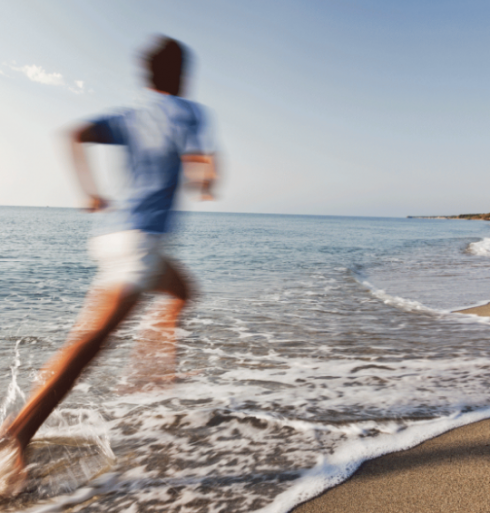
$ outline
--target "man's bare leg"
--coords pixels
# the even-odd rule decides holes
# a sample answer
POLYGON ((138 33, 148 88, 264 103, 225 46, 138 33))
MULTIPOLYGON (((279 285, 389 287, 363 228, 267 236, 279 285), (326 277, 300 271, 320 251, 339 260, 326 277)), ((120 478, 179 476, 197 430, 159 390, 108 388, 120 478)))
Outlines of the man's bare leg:
POLYGON ((175 380, 176 354, 176 347, 175 332, 181 312, 191 295, 189 283, 182 273, 171 264, 168 263, 164 274, 152 292, 167 293, 173 297, 164 306, 159 302, 154 310, 147 315, 152 322, 151 326, 142 332, 134 349, 131 361, 132 367, 127 386, 120 388, 121 392, 133 392, 149 387, 163 385, 170 383, 175 380))
POLYGON ((18 473, 22 473, 23 461, 23 454, 28 444, 41 425, 72 387, 84 369, 99 352, 108 336, 128 314, 137 301, 140 294, 128 290, 127 285, 118 285, 108 289, 97 291, 91 294, 92 300, 86 307, 82 315, 82 323, 77 324, 70 335, 67 343, 47 364, 42 372, 45 377, 45 381, 33 394, 13 422, 1 429, 1 435, 8 439, 12 439, 18 444, 20 453, 17 463, 18 473))

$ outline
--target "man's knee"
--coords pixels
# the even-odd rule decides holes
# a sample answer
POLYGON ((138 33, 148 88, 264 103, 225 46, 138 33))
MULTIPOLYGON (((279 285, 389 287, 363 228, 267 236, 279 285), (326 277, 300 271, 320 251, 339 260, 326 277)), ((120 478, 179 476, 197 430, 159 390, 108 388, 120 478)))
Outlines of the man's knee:
POLYGON ((167 267, 165 272, 156 286, 155 290, 159 292, 169 293, 176 298, 186 302, 194 298, 194 287, 192 282, 187 273, 173 264, 167 263, 167 267))

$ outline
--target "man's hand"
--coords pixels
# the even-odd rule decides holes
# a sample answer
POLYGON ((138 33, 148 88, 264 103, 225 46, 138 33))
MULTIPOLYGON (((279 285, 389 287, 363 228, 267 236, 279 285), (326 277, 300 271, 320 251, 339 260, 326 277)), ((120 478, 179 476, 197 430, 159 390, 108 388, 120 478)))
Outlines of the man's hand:
POLYGON ((212 187, 214 183, 214 180, 208 180, 204 179, 202 183, 200 200, 203 201, 213 201, 215 200, 215 196, 212 192, 212 187))
POLYGON ((216 160, 214 155, 182 155, 181 159, 184 165, 184 174, 187 179, 187 186, 191 188, 200 189, 200 201, 211 201, 215 199, 213 192, 213 188, 217 179, 216 164, 216 160))
POLYGON ((108 207, 109 206, 109 202, 103 198, 99 196, 91 196, 89 200, 88 204, 85 210, 89 212, 95 212, 100 211, 108 207))

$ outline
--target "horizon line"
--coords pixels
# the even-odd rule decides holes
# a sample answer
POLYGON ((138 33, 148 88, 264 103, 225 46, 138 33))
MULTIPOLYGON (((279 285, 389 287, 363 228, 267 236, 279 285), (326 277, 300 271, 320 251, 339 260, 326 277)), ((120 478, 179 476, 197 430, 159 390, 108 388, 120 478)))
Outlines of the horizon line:
MULTIPOLYGON (((260 215, 283 216, 293 216, 316 217, 341 217, 364 218, 385 218, 404 219, 422 217, 436 217, 434 216, 422 216, 406 215, 402 216, 388 215, 357 215, 335 214, 314 214, 292 213, 268 212, 233 212, 229 211, 225 212, 219 211, 206 211, 184 210, 175 209, 174 212, 191 213, 214 214, 248 215, 260 215)), ((83 209, 78 207, 68 207, 45 205, 46 206, 34 205, 0 205, 0 208, 39 208, 66 209, 83 211, 83 209)))

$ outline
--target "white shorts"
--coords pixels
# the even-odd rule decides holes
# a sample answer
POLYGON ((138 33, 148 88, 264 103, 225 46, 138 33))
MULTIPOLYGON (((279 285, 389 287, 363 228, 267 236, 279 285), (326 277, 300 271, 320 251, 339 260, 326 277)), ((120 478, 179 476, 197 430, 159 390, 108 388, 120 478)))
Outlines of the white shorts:
POLYGON ((138 291, 148 291, 155 287, 165 270, 166 266, 166 261, 163 251, 164 234, 156 234, 143 232, 139 230, 130 230, 98 236, 89 240, 89 254, 98 263, 98 272, 95 279, 95 285, 106 287, 119 284, 128 284, 138 291))

